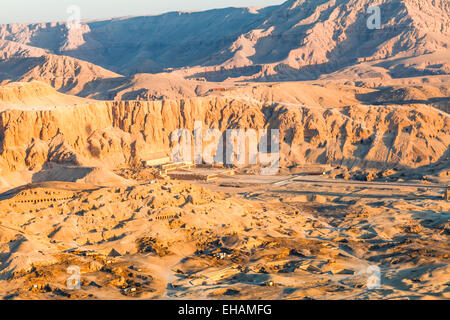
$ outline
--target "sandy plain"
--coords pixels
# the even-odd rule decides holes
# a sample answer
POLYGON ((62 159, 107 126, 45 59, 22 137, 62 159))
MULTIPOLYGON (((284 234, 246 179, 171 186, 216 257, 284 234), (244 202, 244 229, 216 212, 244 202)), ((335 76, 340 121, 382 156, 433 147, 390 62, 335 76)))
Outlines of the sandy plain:
MULTIPOLYGON (((443 197, 445 185, 420 181, 372 182, 346 180, 325 175, 310 175, 303 173, 264 176, 241 173, 207 182, 203 181, 185 182, 168 179, 128 179, 123 183, 101 187, 82 183, 50 182, 29 185, 2 194, 0 223, 1 233, 1 295, 7 299, 192 299, 196 298, 225 299, 449 299, 449 229, 450 205, 443 197), (80 267, 80 289, 69 290, 67 281, 72 275, 67 273, 70 266, 80 267), (370 283, 379 270, 380 277, 374 288, 370 283)), ((120 170, 121 175, 130 178, 130 170, 120 170)))

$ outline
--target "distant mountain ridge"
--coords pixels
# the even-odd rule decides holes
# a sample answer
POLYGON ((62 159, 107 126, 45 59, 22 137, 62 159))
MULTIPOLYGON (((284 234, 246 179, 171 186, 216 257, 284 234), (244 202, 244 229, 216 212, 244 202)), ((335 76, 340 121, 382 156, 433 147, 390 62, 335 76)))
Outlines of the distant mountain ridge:
MULTIPOLYGON (((230 8, 196 12, 173 12, 161 15, 123 18, 85 22, 81 28, 68 30, 64 23, 23 24, 0 25, 0 39, 9 41, 27 48, 34 47, 56 55, 68 56, 94 64, 118 74, 130 76, 137 73, 155 73, 174 70, 186 77, 203 77, 213 81, 221 81, 229 78, 237 80, 310 80, 352 67, 356 76, 371 74, 385 61, 396 60, 388 67, 377 71, 379 78, 418 75, 449 74, 450 66, 445 54, 450 53, 450 3, 444 0, 291 0, 280 5, 263 8, 230 8), (367 27, 368 7, 378 5, 381 13, 381 30, 371 30, 367 27), (405 59, 430 55, 418 65, 405 63, 405 59)), ((0 59, 5 62, 5 50, 0 45, 0 59)), ((8 56, 16 55, 9 46, 8 56)))

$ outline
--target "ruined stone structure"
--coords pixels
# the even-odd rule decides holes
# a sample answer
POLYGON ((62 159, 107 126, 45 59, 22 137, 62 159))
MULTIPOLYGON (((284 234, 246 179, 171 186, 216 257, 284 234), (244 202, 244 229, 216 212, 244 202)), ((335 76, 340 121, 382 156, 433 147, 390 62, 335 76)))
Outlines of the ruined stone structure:
POLYGON ((37 188, 33 189, 28 189, 21 191, 12 197, 1 201, 4 204, 14 205, 17 204, 26 204, 35 205, 43 203, 47 204, 53 203, 70 200, 75 198, 76 196, 73 191, 57 190, 48 189, 42 188, 37 188))

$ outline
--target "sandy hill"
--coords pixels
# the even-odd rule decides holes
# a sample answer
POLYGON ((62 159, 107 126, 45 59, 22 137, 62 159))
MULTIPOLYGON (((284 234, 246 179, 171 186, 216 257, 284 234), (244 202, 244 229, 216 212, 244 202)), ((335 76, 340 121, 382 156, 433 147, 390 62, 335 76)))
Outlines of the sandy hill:
POLYGON ((326 108, 356 105, 360 103, 358 95, 369 94, 375 90, 363 88, 357 88, 340 84, 325 85, 324 83, 298 82, 280 82, 278 83, 259 84, 249 83, 233 87, 229 87, 224 91, 215 91, 211 94, 249 102, 269 104, 277 103, 289 105, 317 107, 319 106, 326 108))
POLYGON ((119 77, 106 79, 88 84, 84 87, 84 90, 78 94, 87 97, 102 100, 150 100, 173 99, 187 98, 199 96, 206 94, 211 88, 221 87, 221 85, 203 81, 203 79, 193 79, 187 80, 181 76, 170 73, 150 74, 138 74, 128 77, 119 77))
POLYGON ((92 100, 77 97, 63 94, 58 92, 51 86, 43 82, 37 81, 32 81, 30 82, 18 82, 10 83, 6 85, 0 86, 0 111, 8 109, 38 110, 54 108, 58 106, 68 106, 92 102, 92 100))

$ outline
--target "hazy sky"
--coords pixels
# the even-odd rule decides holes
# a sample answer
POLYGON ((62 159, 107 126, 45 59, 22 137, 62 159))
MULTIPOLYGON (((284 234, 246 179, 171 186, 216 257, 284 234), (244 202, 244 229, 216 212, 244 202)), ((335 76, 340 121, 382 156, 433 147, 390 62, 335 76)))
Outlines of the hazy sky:
POLYGON ((131 15, 142 15, 157 14, 169 11, 186 10, 201 10, 228 7, 265 6, 284 3, 286 0, 8 0, 1 0, 0 5, 0 24, 18 22, 35 22, 66 21, 68 16, 67 8, 72 5, 76 5, 80 7, 81 11, 81 19, 89 19, 104 18, 131 15))

